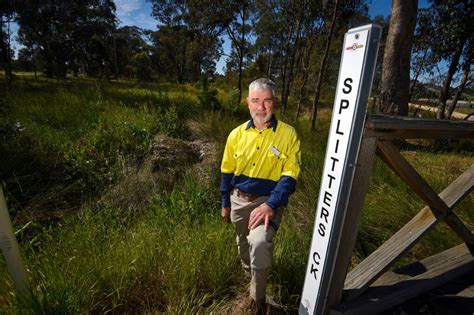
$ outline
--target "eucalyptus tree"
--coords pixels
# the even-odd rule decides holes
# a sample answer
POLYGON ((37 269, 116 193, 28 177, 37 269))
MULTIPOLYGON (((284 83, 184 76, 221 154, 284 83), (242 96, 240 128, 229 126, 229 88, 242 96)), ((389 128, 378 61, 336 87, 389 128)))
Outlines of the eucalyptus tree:
POLYGON ((471 38, 467 45, 466 49, 466 53, 463 61, 462 68, 462 77, 459 85, 455 91, 453 98, 447 109, 446 118, 449 119, 451 118, 455 108, 456 108, 458 101, 461 95, 467 86, 474 84, 474 78, 473 74, 472 67, 474 56, 474 40, 471 38))
POLYGON ((410 78, 410 67, 411 53, 417 14, 417 1, 409 0, 392 0, 392 14, 389 25, 389 30, 386 42, 383 60, 382 77, 380 91, 380 109, 382 113, 387 114, 404 116, 408 115, 409 88, 410 78))
POLYGON ((152 43, 151 52, 153 62, 159 74, 163 77, 169 80, 181 83, 187 81, 196 81, 199 79, 201 72, 209 72, 213 73, 215 70, 215 60, 217 59, 220 43, 216 37, 191 29, 184 25, 162 25, 157 32, 149 32, 152 43))
POLYGON ((13 52, 11 48, 11 24, 15 17, 15 13, 11 4, 10 1, 1 1, 0 4, 0 64, 4 66, 5 72, 5 76, 11 83, 12 77, 12 58, 13 52))
POLYGON ((444 60, 449 64, 447 73, 439 92, 438 102, 437 119, 443 119, 447 117, 445 113, 447 100, 449 98, 451 85, 455 74, 462 60, 467 60, 472 50, 472 44, 474 40, 474 26, 472 22, 474 15, 474 9, 470 0, 453 0, 451 1, 434 1, 432 9, 426 13, 432 17, 428 21, 431 27, 430 35, 433 43, 437 43, 432 48, 434 55, 438 57, 440 61, 444 60))
POLYGON ((42 55, 45 62, 47 76, 52 78, 53 74, 64 78, 69 67, 76 72, 79 67, 88 73, 94 75, 101 75, 107 72, 107 68, 111 63, 112 34, 116 28, 115 3, 111 0, 87 0, 83 1, 75 0, 66 2, 57 0, 21 0, 14 2, 14 8, 18 16, 17 20, 19 25, 19 40, 28 47, 33 45, 37 47, 42 55))
MULTIPOLYGON (((234 57, 236 68, 238 74, 237 83, 237 87, 239 91, 239 101, 240 103, 242 92, 242 80, 245 57, 248 55, 249 43, 249 37, 251 30, 250 22, 253 12, 252 2, 249 0, 223 0, 219 1, 215 0, 191 0, 187 1, 183 0, 150 0, 153 6, 153 14, 165 27, 176 26, 185 27, 194 31, 199 31, 209 36, 208 39, 200 44, 210 44, 214 48, 216 42, 219 50, 221 43, 216 38, 225 35, 229 38, 232 44, 232 52, 230 57, 234 57), (214 36, 215 40, 209 38, 214 36)), ((201 47, 201 49, 206 49, 209 47, 201 47)))
MULTIPOLYGON (((325 17, 323 26, 326 30, 326 34, 324 52, 320 60, 319 71, 315 83, 311 114, 311 130, 315 130, 322 84, 324 78, 326 74, 326 69, 328 66, 329 55, 332 41, 338 27, 344 31, 337 35, 342 36, 343 34, 348 28, 360 25, 362 20, 364 25, 368 20, 367 15, 367 8, 360 0, 334 0, 325 2, 325 17)), ((338 58, 333 58, 332 62, 334 62, 338 58)))

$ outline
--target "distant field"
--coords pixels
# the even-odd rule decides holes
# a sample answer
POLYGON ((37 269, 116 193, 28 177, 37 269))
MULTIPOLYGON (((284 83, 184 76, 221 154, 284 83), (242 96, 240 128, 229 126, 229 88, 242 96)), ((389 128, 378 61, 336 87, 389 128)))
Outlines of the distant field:
MULTIPOLYGON (((164 184, 151 184, 145 172, 149 155, 158 135, 188 141, 205 138, 215 144, 215 155, 220 157, 228 132, 247 118, 245 107, 234 103, 230 91, 219 90, 217 96, 222 108, 214 112, 202 100, 199 87, 188 85, 118 82, 112 83, 75 79, 62 82, 47 80, 38 82, 22 81, 0 91, 0 147, 2 159, 0 171, 32 285, 32 297, 25 299, 16 297, 4 263, 0 259, 0 313, 143 313, 147 312, 188 313, 217 313, 245 290, 247 281, 240 269, 231 226, 222 224, 219 216, 218 159, 211 162, 205 170, 211 180, 205 180, 188 165, 183 164, 181 175, 164 184)), ((275 241, 274 263, 269 290, 275 301, 287 307, 291 313, 296 310, 301 292, 314 221, 316 200, 321 178, 331 111, 323 108, 318 114, 318 130, 311 133, 307 116, 294 123, 291 112, 282 119, 294 125, 302 141, 302 173, 295 193, 291 198, 275 241)), ((415 215, 425 204, 377 158, 373 170, 352 262, 352 267, 368 255, 415 215)), ((444 151, 436 151, 428 145, 409 146, 402 153, 438 192, 474 163, 472 140, 453 144, 444 151)), ((401 260, 401 264, 428 256, 458 244, 460 240, 444 224, 440 224, 401 260)), ((457 214, 472 230, 474 226, 474 199, 471 193, 458 207, 457 214)))

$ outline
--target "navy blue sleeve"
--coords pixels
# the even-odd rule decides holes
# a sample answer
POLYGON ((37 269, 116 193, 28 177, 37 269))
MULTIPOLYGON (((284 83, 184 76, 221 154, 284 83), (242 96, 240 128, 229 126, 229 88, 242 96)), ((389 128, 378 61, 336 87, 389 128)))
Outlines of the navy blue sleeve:
POLYGON ((294 178, 287 176, 282 176, 275 187, 272 191, 269 198, 265 203, 269 206, 274 210, 276 210, 282 206, 286 206, 288 203, 289 195, 295 191, 296 184, 296 180, 294 178))
POLYGON ((230 200, 230 195, 233 188, 231 182, 234 175, 235 174, 231 174, 221 173, 221 180, 220 189, 221 193, 222 207, 225 208, 230 208, 231 205, 230 200))

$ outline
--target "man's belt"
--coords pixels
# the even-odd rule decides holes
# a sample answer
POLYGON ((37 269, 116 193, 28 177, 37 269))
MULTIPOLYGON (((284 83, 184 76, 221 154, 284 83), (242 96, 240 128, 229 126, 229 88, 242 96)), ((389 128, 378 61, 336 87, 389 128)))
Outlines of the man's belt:
POLYGON ((237 196, 244 199, 249 202, 252 202, 261 196, 258 195, 248 194, 242 191, 237 188, 234 188, 234 190, 237 196))

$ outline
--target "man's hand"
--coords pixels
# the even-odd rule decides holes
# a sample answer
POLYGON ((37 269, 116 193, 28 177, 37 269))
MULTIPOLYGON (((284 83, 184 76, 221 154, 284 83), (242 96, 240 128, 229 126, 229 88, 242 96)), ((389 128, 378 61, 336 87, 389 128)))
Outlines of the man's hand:
POLYGON ((263 203, 258 207, 253 210, 250 215, 249 223, 248 228, 251 230, 255 228, 260 225, 262 221, 264 222, 265 226, 265 231, 269 230, 268 229, 269 222, 274 216, 274 212, 272 208, 267 205, 268 204, 263 203))
POLYGON ((221 211, 221 215, 223 222, 230 223, 230 216, 231 208, 222 208, 221 211))

